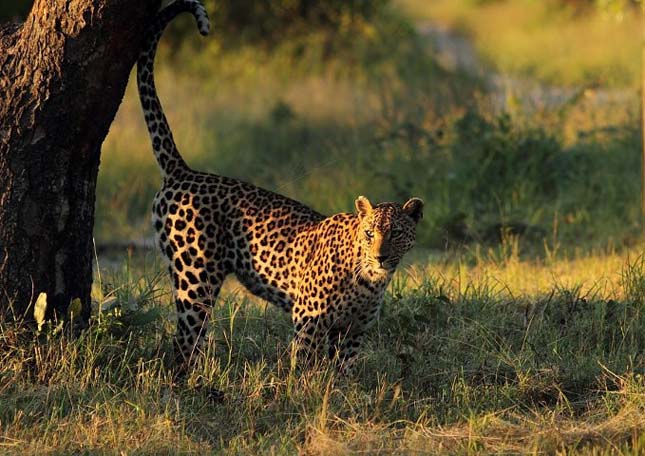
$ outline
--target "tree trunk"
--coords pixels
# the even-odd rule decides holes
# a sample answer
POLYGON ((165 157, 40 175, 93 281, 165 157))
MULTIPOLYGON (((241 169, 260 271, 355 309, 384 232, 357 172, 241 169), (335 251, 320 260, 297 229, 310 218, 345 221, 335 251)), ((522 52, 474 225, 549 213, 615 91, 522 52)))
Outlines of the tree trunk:
POLYGON ((0 30, 0 319, 33 319, 33 303, 41 292, 47 293, 48 317, 66 312, 71 300, 79 298, 82 304, 82 316, 86 321, 90 313, 90 293, 92 278, 94 204, 101 145, 122 99, 130 71, 136 60, 147 23, 159 7, 160 0, 36 0, 24 24, 4 26, 0 30))

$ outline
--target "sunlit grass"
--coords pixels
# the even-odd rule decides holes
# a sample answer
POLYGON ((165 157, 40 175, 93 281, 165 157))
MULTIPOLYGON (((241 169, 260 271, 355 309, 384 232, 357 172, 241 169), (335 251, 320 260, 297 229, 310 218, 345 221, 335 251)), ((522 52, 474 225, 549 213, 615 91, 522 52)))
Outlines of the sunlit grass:
POLYGON ((46 331, 34 340, 25 331, 7 324, 0 327, 0 444, 4 454, 80 453, 352 454, 485 453, 543 453, 592 454, 639 453, 645 444, 645 360, 643 354, 645 327, 645 266, 637 250, 621 255, 601 252, 569 260, 553 257, 549 265, 517 259, 511 251, 459 257, 436 256, 428 263, 412 259, 411 265, 398 274, 387 295, 383 315, 369 337, 356 379, 340 379, 329 366, 303 371, 292 365, 289 347, 291 325, 287 315, 248 296, 234 281, 229 283, 213 313, 206 356, 184 384, 173 382, 171 366, 172 313, 167 279, 154 255, 135 255, 127 262, 105 263, 94 294, 100 301, 111 294, 117 297, 93 324, 79 339, 46 331), (209 399, 210 388, 222 389, 226 395, 220 403, 209 399))
POLYGON ((623 268, 626 258, 638 258, 639 250, 634 250, 629 253, 603 253, 599 255, 583 254, 576 258, 563 258, 553 261, 536 259, 521 260, 511 248, 484 249, 477 247, 474 259, 472 252, 457 259, 452 258, 443 263, 437 264, 431 263, 424 267, 412 266, 407 272, 416 283, 428 277, 432 277, 441 282, 446 291, 458 296, 466 291, 467 287, 472 285, 485 286, 489 291, 509 299, 532 299, 544 294, 546 290, 575 290, 581 296, 590 296, 609 299, 623 299, 623 268))
POLYGON ((554 2, 523 0, 480 2, 465 0, 397 0, 397 4, 401 5, 413 18, 420 20, 434 20, 450 26, 467 34, 471 38, 476 49, 485 61, 502 72, 533 77, 553 85, 594 85, 618 87, 637 87, 640 80, 640 20, 637 8, 627 9, 624 14, 610 14, 590 8, 590 11, 578 11, 558 5, 554 2))

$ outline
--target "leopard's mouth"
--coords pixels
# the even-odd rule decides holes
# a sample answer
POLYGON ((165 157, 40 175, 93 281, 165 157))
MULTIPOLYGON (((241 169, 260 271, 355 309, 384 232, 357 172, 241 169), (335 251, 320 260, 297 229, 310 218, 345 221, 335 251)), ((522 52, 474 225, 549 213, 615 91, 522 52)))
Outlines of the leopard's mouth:
POLYGON ((384 260, 380 261, 375 258, 370 258, 369 264, 372 269, 376 271, 384 271, 389 273, 394 271, 396 267, 398 262, 392 258, 388 258, 384 260))

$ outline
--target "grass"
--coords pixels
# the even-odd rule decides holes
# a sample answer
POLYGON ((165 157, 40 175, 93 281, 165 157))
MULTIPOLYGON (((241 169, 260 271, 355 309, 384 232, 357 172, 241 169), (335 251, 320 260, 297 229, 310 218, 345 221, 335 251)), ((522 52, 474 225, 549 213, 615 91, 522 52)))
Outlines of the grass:
POLYGON ((415 0, 396 0, 398 4, 412 16, 418 19, 431 19, 445 24, 471 37, 476 49, 485 62, 501 72, 535 78, 552 85, 565 86, 580 85, 585 86, 638 87, 640 83, 640 21, 638 8, 627 8, 621 11, 591 7, 585 10, 573 7, 563 7, 561 2, 522 0, 477 1, 465 0, 434 0, 430 2, 415 0))
MULTIPOLYGON (((326 213, 351 210, 354 198, 362 193, 374 200, 403 200, 414 194, 426 200, 426 210, 417 248, 391 284, 377 329, 371 332, 357 378, 339 378, 329 367, 303 371, 292 364, 290 354, 291 325, 286 315, 247 294, 235 281, 227 283, 215 310, 205 358, 184 384, 173 382, 170 359, 173 321, 168 276, 152 252, 99 257, 93 293, 95 300, 91 327, 77 338, 50 326, 35 337, 24 328, 0 324, 0 452, 8 454, 437 454, 523 453, 528 454, 637 454, 645 451, 645 265, 639 215, 639 137, 636 104, 598 107, 583 92, 555 110, 491 110, 483 83, 474 77, 441 69, 407 19, 387 11, 373 23, 333 39, 318 33, 285 42, 271 51, 246 45, 224 50, 217 42, 191 43, 175 52, 164 46, 157 67, 159 92, 182 153, 193 167, 247 180, 300 200, 326 213), (209 398, 211 387, 225 391, 223 402, 209 398)), ((150 237, 149 205, 160 182, 134 89, 131 85, 103 149, 97 196, 96 243, 150 237)), ((454 1, 452 8, 492 21, 491 8, 516 8, 509 2, 491 2, 476 10, 454 1)), ((501 33, 520 34, 521 17, 508 30, 493 22, 501 33)), ((531 58, 547 61, 546 47, 536 46, 531 58)), ((449 13, 448 2, 430 2, 437 19, 442 7, 449 13)), ((578 60, 570 59, 567 74, 580 74, 578 60)), ((552 72, 558 83, 579 81, 552 72)), ((533 12, 542 2, 525 4, 533 12)), ((478 50, 483 42, 473 33, 478 50)))
POLYGON ((92 327, 77 338, 49 330, 35 338, 10 325, 1 327, 0 414, 2 451, 6 454, 78 453, 161 454, 328 454, 511 453, 636 454, 645 449, 645 388, 643 351, 645 330, 645 262, 637 250, 627 255, 607 253, 544 264, 521 260, 511 253, 491 257, 468 255, 446 262, 412 262, 393 282, 377 329, 371 333, 356 379, 339 378, 328 366, 305 372, 292 365, 289 351, 290 323, 287 316, 247 295, 235 282, 229 282, 215 311, 205 358, 183 385, 172 382, 168 279, 155 273, 159 269, 154 256, 143 256, 104 270, 94 293, 97 299, 92 327), (207 396, 212 386, 226 392, 223 402, 214 402, 207 396), (119 297, 110 310, 97 310, 110 294, 119 297))

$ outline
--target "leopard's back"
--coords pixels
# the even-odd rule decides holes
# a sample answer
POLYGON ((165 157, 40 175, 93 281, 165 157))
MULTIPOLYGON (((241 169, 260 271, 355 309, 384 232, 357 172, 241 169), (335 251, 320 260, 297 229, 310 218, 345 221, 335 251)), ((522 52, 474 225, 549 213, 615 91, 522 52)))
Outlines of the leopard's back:
POLYGON ((301 203, 283 196, 238 180, 205 173, 186 172, 177 179, 167 179, 153 201, 153 222, 159 247, 169 262, 173 270, 188 270, 192 267, 205 267, 220 274, 221 281, 227 275, 233 273, 245 287, 254 294, 290 311, 300 275, 299 269, 313 238, 308 235, 324 217, 301 203))

